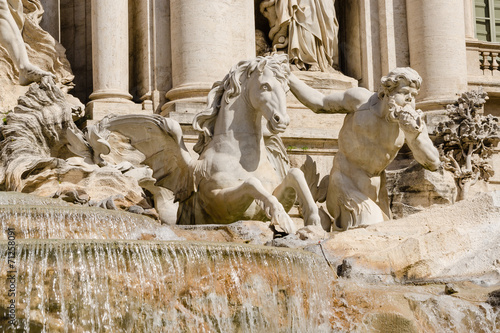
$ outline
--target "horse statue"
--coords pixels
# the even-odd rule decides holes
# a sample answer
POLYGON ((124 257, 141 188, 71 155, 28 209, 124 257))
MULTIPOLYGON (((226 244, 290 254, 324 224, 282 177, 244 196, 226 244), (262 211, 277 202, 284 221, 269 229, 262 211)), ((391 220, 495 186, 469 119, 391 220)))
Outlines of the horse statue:
MULTIPOLYGON (((274 135, 284 132, 289 124, 290 119, 286 111, 286 94, 288 90, 288 60, 286 55, 274 55, 240 62, 232 68, 222 81, 215 83, 208 97, 208 108, 194 117, 193 126, 200 134, 194 149, 199 155, 198 159, 193 158, 185 145, 180 125, 174 120, 157 115, 129 115, 106 118, 99 124, 110 131, 118 132, 131 139, 132 145, 146 156, 144 163, 152 168, 156 185, 171 190, 179 204, 177 215, 177 224, 226 224, 241 220, 271 220, 271 224, 279 227, 288 233, 295 233, 296 227, 287 213, 298 198, 306 225, 321 225, 318 209, 301 170, 294 168, 279 173, 269 159, 264 136, 267 131, 274 135), (263 127, 263 117, 267 126, 263 127)), ((281 155, 286 157, 286 150, 281 142, 281 155)))

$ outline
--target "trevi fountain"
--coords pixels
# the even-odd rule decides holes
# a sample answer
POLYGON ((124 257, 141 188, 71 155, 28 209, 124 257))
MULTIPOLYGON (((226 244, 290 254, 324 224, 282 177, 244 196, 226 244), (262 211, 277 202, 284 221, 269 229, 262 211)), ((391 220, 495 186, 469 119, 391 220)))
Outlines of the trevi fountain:
POLYGON ((0 0, 0 244, 0 315, 1 332, 500 332, 500 136, 499 49, 486 26, 494 21, 493 1, 435 0, 0 0))

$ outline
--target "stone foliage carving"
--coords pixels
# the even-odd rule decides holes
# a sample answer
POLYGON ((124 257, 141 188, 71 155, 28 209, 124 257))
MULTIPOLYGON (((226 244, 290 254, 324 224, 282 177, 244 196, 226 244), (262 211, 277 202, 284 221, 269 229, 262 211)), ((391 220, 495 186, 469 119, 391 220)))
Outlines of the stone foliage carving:
POLYGON ((488 97, 484 90, 480 90, 466 92, 461 95, 456 103, 447 106, 447 114, 450 120, 438 124, 435 135, 445 169, 453 173, 458 190, 457 201, 465 198, 471 186, 482 180, 487 181, 494 173, 492 166, 488 162, 488 158, 493 154, 493 149, 500 141, 500 130, 499 119, 491 115, 482 115, 482 108, 488 97))
POLYGON ((271 39, 273 51, 284 51, 288 54, 291 61, 300 69, 332 71, 332 65, 338 65, 338 24, 335 13, 334 0, 263 0, 260 5, 260 12, 268 19, 270 26, 269 38, 271 39))
POLYGON ((64 48, 48 33, 39 26, 43 13, 43 9, 39 0, 0 0, 0 97, 0 112, 7 112, 17 104, 17 98, 25 93, 28 88, 19 86, 40 79, 43 75, 54 75, 61 88, 66 91, 72 88, 73 77, 69 63, 66 58, 64 48))
POLYGON ((112 117, 103 120, 103 126, 109 130, 118 132, 130 138, 132 145, 146 156, 144 163, 151 167, 157 185, 173 192, 176 200, 180 203, 177 224, 224 224, 246 219, 255 220, 270 219, 272 224, 288 233, 295 233, 295 225, 286 212, 292 207, 298 195, 306 225, 320 225, 318 210, 307 185, 303 174, 300 170, 274 167, 286 160, 286 150, 277 136, 270 137, 266 148, 261 118, 265 118, 266 130, 273 135, 283 132, 289 123, 289 117, 286 112, 287 74, 289 70, 288 59, 285 55, 271 57, 261 57, 248 61, 243 61, 236 65, 222 81, 216 82, 209 95, 208 108, 195 117, 193 126, 200 134, 194 149, 199 155, 198 159, 193 158, 184 143, 181 127, 176 121, 157 115, 132 115, 112 117), (274 161, 270 162, 268 156, 268 148, 274 161))
POLYGON ((335 220, 333 230, 344 230, 356 226, 372 224, 389 219, 391 215, 386 185, 385 169, 393 160, 405 141, 412 151, 416 160, 426 168, 433 171, 437 170, 440 164, 439 154, 429 137, 425 123, 422 118, 422 112, 415 109, 415 98, 420 88, 421 77, 412 68, 398 68, 382 78, 380 92, 374 93, 362 88, 353 88, 326 96, 305 84, 292 74, 290 76, 290 88, 294 95, 306 106, 317 113, 347 113, 339 137, 339 150, 334 159, 330 175, 326 201, 328 210, 335 220))
POLYGON ((101 140, 100 136, 104 134, 95 129, 85 134, 76 127, 74 120, 84 115, 84 106, 75 99, 58 88, 51 77, 45 75, 40 82, 32 84, 25 96, 21 96, 15 109, 6 115, 0 128, 1 137, 0 150, 0 187, 4 190, 38 194, 44 196, 62 196, 68 201, 98 205, 108 208, 116 208, 117 204, 123 208, 139 205, 146 209, 150 208, 143 196, 143 191, 138 184, 138 179, 147 179, 151 175, 145 170, 139 172, 130 166, 107 166, 99 155, 111 152, 107 142, 101 140))

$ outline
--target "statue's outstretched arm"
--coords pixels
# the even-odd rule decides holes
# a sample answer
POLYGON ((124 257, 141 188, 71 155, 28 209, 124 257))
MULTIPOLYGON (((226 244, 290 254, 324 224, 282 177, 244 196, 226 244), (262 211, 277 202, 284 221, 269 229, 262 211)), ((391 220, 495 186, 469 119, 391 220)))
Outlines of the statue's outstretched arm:
POLYGON ((428 134, 427 128, 424 122, 423 127, 421 133, 409 133, 405 132, 406 143, 407 143, 412 152, 414 157, 422 166, 431 171, 436 171, 441 164, 438 151, 434 145, 428 134))
POLYGON ((299 79, 292 73, 289 74, 290 89, 300 102, 316 113, 346 113, 355 112, 363 104, 367 102, 373 93, 363 88, 353 88, 349 89, 344 92, 336 92, 326 95, 311 87, 299 79))

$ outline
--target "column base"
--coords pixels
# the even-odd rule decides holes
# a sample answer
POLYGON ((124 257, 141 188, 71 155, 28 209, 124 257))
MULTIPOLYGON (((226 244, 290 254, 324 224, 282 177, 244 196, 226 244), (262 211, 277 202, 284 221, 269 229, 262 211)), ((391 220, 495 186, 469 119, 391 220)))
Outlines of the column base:
POLYGON ((420 101, 416 103, 416 108, 421 110, 425 112, 437 111, 441 111, 445 110, 447 105, 455 103, 457 101, 458 95, 454 97, 446 97, 427 99, 420 101))
POLYGON ((119 99, 100 99, 89 102, 86 106, 86 112, 88 119, 88 124, 93 124, 99 121, 108 115, 114 114, 115 115, 138 114, 153 114, 152 110, 143 110, 142 104, 137 104, 129 100, 119 99))
POLYGON ((132 100, 132 95, 127 92, 124 92, 120 90, 108 89, 104 89, 106 90, 98 90, 93 92, 89 97, 90 100, 109 99, 117 99, 132 100))
POLYGON ((416 109, 421 109, 424 113, 427 126, 428 132, 431 133, 435 132, 439 123, 449 120, 447 113, 446 106, 449 104, 453 104, 457 101, 458 95, 454 98, 450 97, 443 97, 423 100, 416 103, 416 109))
POLYGON ((182 125, 192 125, 192 122, 196 114, 205 110, 207 106, 206 97, 204 98, 190 98, 172 101, 166 103, 162 108, 161 115, 174 119, 182 125))
MULTIPOLYGON (((334 92, 343 91, 352 88, 358 87, 358 81, 337 71, 333 72, 305 71, 292 71, 293 74, 302 81, 311 87, 321 92, 325 95, 328 95, 334 92)), ((303 106, 290 91, 287 95, 287 103, 288 107, 293 107, 302 108, 303 106)))
POLYGON ((204 110, 207 105, 207 96, 211 89, 212 85, 211 83, 203 82, 196 82, 194 83, 184 84, 172 89, 166 93, 166 98, 171 101, 164 104, 161 109, 161 113, 163 116, 172 118, 184 125, 191 125, 194 115, 204 110))

